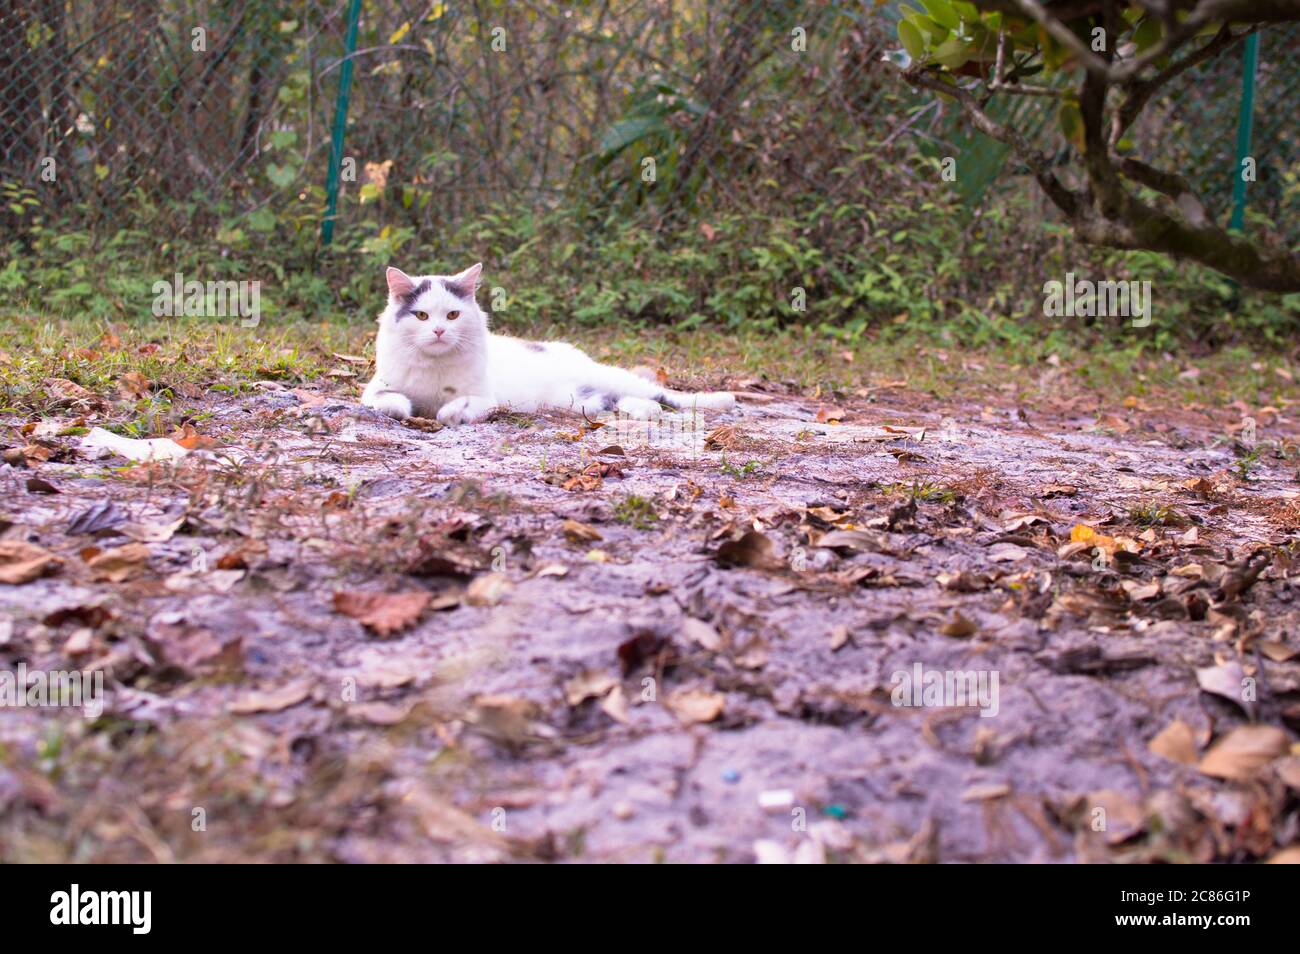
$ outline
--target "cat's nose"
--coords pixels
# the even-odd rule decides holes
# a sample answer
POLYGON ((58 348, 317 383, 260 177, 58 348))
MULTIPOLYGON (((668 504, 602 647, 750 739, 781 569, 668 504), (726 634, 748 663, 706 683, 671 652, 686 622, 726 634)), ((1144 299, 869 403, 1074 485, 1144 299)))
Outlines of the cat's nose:
POLYGON ((441 338, 445 332, 445 329, 441 328, 435 328, 434 333, 437 338, 441 338))

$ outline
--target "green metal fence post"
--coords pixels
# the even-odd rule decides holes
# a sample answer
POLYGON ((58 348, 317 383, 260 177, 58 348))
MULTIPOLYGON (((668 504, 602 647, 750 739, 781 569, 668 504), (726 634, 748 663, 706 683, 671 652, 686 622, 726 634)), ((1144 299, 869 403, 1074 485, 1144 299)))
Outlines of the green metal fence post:
POLYGON ((1242 96, 1240 108, 1233 190, 1233 205, 1230 222, 1230 230, 1239 230, 1243 227, 1246 196, 1246 182, 1243 176, 1243 164, 1250 152, 1253 121, 1253 107, 1258 59, 1259 33, 1252 33, 1247 37, 1245 46, 1242 96))
POLYGON ((337 209, 340 169, 343 158, 343 146, 353 68, 353 55, 355 50, 362 0, 351 0, 345 44, 345 57, 341 65, 332 136, 331 161, 327 181, 327 212, 322 224, 321 237, 322 246, 329 246, 332 240, 337 209))

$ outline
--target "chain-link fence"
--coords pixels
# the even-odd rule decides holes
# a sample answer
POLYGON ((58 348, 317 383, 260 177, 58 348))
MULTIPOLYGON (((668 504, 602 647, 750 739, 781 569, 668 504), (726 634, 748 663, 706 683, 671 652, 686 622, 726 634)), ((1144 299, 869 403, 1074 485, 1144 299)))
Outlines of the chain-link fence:
MULTIPOLYGON (((780 86, 759 90, 774 75, 756 70, 759 26, 772 42, 789 43, 789 23, 799 23, 815 39, 820 26, 836 22, 836 55, 783 81, 801 84, 788 94, 815 106, 811 120, 858 126, 881 139, 896 133, 879 104, 878 54, 883 31, 867 24, 890 7, 839 8, 736 0, 702 22, 683 24, 670 5, 634 0, 574 12, 558 5, 393 1, 362 3, 344 152, 355 168, 343 184, 351 199, 385 187, 390 170, 400 170, 401 187, 389 211, 418 231, 436 230, 498 200, 526 209, 551 208, 573 187, 588 189, 602 152, 634 135, 670 149, 684 177, 702 177, 724 195, 748 187, 735 176, 717 175, 716 153, 766 149, 736 139, 764 133, 750 126, 756 95, 778 102, 762 120, 780 119, 780 86)), ((33 187, 45 209, 93 220, 113 219, 134 195, 238 215, 295 199, 322 207, 350 0, 294 2, 287 0, 0 0, 0 180, 33 187)), ((1236 51, 1190 72, 1145 114, 1133 135, 1143 150, 1188 174, 1220 214, 1232 189, 1242 61, 1236 51)), ((1259 177, 1249 194, 1250 207, 1295 230, 1295 187, 1287 198, 1285 178, 1300 158, 1300 27, 1264 31, 1253 147, 1259 177)), ((1003 149, 972 135, 941 105, 913 128, 963 156, 958 188, 974 202, 1005 169, 1003 149)), ((1050 105, 1023 97, 1013 104, 1027 128, 1051 131, 1050 105)), ((784 164, 794 186, 821 189, 832 177, 814 182, 816 153, 784 164)), ((355 200, 341 211, 341 219, 362 214, 355 200)), ((843 157, 828 149, 828 170, 843 157)))
MULTIPOLYGON (((283 96, 291 44, 273 5, 258 1, 169 4, 153 0, 98 0, 94 3, 66 3, 61 0, 0 0, 0 175, 23 182, 41 182, 44 201, 81 202, 91 211, 102 211, 136 187, 159 197, 177 198, 245 191, 254 180, 249 174, 286 104, 283 96)), ((329 8, 320 9, 325 19, 316 29, 329 26, 329 8)))

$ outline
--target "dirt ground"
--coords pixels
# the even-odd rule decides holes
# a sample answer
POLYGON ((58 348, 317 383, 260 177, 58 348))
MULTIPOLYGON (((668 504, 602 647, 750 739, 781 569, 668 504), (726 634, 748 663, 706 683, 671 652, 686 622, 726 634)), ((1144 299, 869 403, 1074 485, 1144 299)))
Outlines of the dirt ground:
POLYGON ((103 671, 104 712, 11 706, 0 713, 0 860, 695 861, 1071 862, 1294 859, 1300 826, 1300 565, 1296 425, 1285 409, 1105 406, 1084 394, 1044 411, 1019 404, 936 406, 929 396, 885 387, 826 402, 779 387, 740 383, 739 409, 703 420, 589 425, 569 414, 501 415, 480 426, 446 429, 389 422, 359 407, 345 389, 291 389, 268 382, 245 394, 202 396, 208 418, 176 461, 140 463, 80 448, 94 403, 70 399, 65 415, 12 440, 0 473, 0 573, 14 581, 0 586, 0 661, 5 669, 103 671))

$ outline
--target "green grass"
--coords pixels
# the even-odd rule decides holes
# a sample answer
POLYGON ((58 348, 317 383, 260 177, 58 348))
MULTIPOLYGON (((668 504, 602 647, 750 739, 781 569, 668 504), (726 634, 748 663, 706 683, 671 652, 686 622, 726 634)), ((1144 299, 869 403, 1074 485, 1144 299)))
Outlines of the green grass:
MULTIPOLYGON (((856 396, 886 404, 898 395, 880 385, 905 380, 907 389, 942 399, 1049 406, 1081 392, 1097 395, 1118 414, 1136 419, 1145 405, 1222 405, 1240 400, 1249 405, 1283 407, 1300 399, 1292 366, 1285 354, 1239 346, 1192 360, 1130 348, 1021 346, 937 347, 929 335, 893 334, 862 338, 851 346, 813 328, 795 326, 777 331, 698 328, 685 332, 627 322, 588 326, 498 321, 499 331, 543 339, 567 338, 603 361, 665 369, 675 385, 781 388, 793 385, 804 398, 831 402, 856 396)), ((111 323, 78 317, 57 318, 0 310, 0 412, 39 417, 67 409, 58 382, 68 380, 114 403, 125 431, 139 437, 193 418, 192 401, 207 392, 239 392, 267 379, 288 387, 322 381, 355 395, 370 373, 365 365, 346 363, 334 354, 372 355, 373 322, 270 320, 253 329, 196 318, 111 323), (122 392, 122 382, 133 371, 149 383, 144 396, 122 392)), ((735 476, 754 476, 762 465, 752 461, 735 467, 735 476)))
POLYGON ((652 501, 638 495, 627 495, 615 505, 613 513, 614 518, 617 522, 643 530, 652 530, 658 522, 658 514, 652 501))

